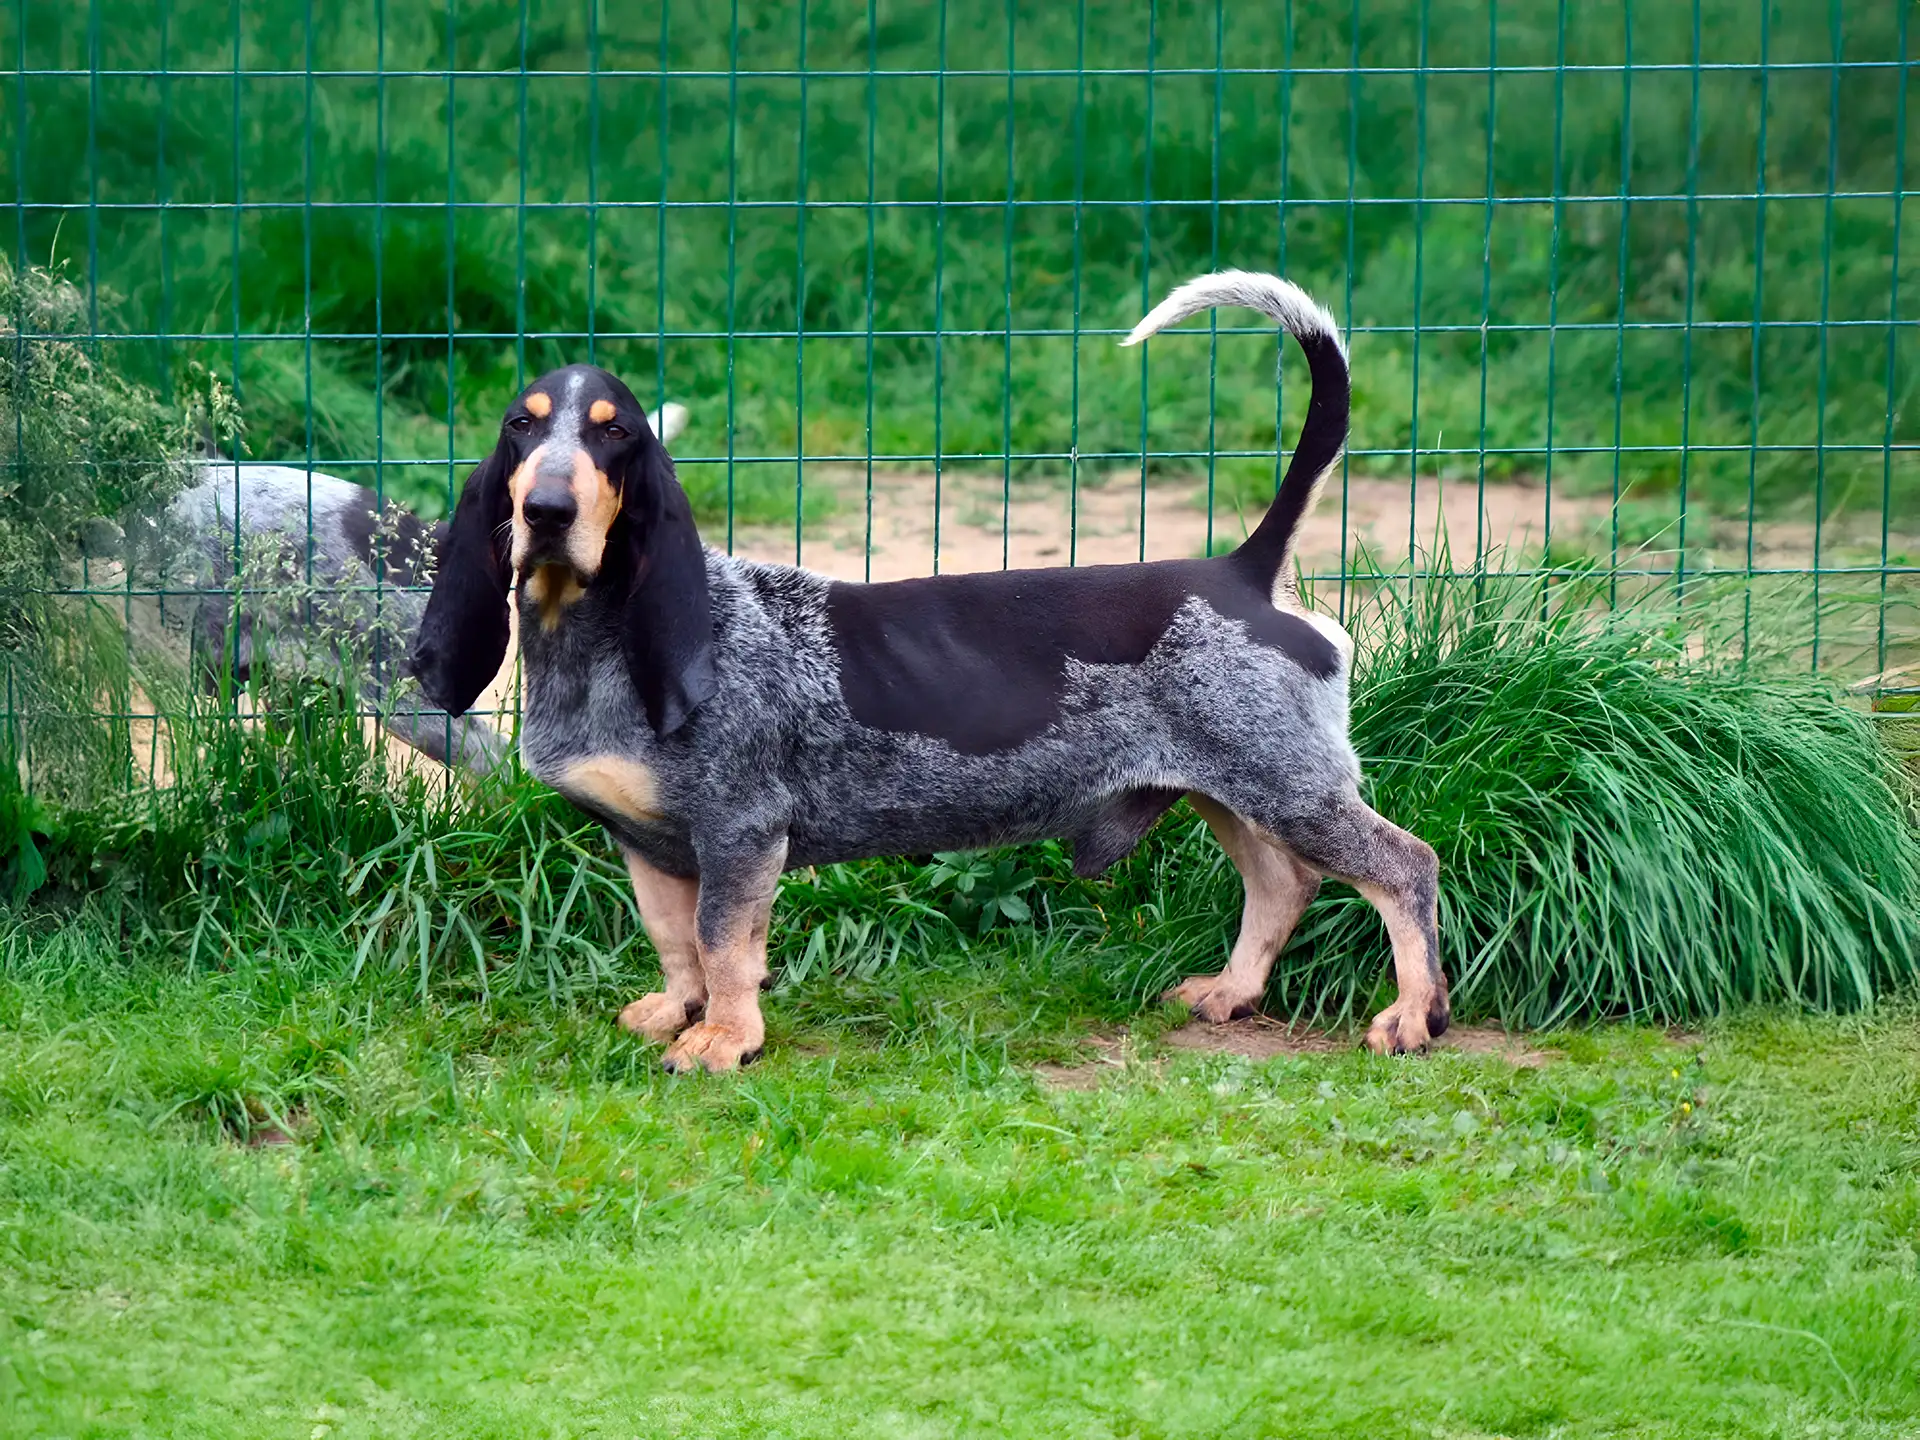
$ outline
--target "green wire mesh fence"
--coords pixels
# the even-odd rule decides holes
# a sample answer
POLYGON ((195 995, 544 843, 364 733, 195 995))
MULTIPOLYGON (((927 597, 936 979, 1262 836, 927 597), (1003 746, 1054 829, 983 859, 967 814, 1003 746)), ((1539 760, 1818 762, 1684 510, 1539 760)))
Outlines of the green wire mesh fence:
MULTIPOLYGON (((1365 551, 1416 572, 1595 568, 1736 618, 1714 644, 1771 646, 1879 695, 1914 689, 1920 532, 1914 260, 1901 235, 1908 181, 1910 5, 1754 0, 1299 0, 1078 3, 665 0, 657 7, 403 0, 11 0, 0 10, 14 275, 44 266, 75 287, 69 323, 38 329, 22 304, 9 319, 17 392, 31 344, 64 344, 164 395, 192 365, 229 385, 246 420, 245 456, 350 478, 430 518, 442 513, 524 376, 590 358, 690 413, 675 452, 709 542, 857 577, 1199 553, 1232 544, 1264 507, 1305 400, 1304 372, 1285 356, 1276 398, 1273 331, 1227 314, 1135 353, 1113 343, 1172 284, 1216 265, 1278 270, 1307 285, 1350 327, 1356 391, 1353 444, 1302 552, 1322 606, 1342 610, 1365 551)), ((132 603, 138 580, 86 569, 77 588, 132 603)), ((9 457, 18 484, 34 448, 16 392, 9 457)))

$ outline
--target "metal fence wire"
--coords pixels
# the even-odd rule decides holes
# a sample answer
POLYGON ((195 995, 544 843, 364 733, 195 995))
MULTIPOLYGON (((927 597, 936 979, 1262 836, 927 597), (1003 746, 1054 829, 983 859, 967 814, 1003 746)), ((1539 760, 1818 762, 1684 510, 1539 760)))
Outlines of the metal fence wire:
MULTIPOLYGON (((1363 569, 1613 571, 1624 589, 1734 607, 1713 644, 1772 647, 1881 696, 1920 684, 1913 606, 1920 563, 1915 261, 1904 243, 1912 6, 1897 1, 1205 0, 1003 0, 664 0, 656 7, 501 0, 11 0, 0 13, 14 273, 48 266, 82 297, 75 323, 41 329, 16 305, 12 348, 66 343, 164 395, 192 362, 225 378, 246 417, 245 456, 350 478, 430 518, 442 514, 520 383, 553 364, 592 359, 689 414, 674 451, 709 543, 861 577, 1200 553, 1232 544, 1265 507, 1306 399, 1305 375, 1266 327, 1227 313, 1129 352, 1114 343, 1171 285, 1214 266, 1276 270, 1308 286, 1349 328, 1356 395, 1352 446, 1302 548, 1320 605, 1340 611, 1363 569)), ((78 589, 126 600, 138 578, 89 567, 78 589)), ((12 460, 29 450, 16 395, 12 460)))

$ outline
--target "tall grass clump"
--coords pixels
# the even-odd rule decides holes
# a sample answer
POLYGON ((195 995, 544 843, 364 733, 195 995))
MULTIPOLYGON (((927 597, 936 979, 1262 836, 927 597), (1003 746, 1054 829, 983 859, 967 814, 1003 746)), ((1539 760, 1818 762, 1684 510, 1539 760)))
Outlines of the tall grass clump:
MULTIPOLYGON (((1452 582, 1375 584, 1355 616, 1354 735, 1373 805, 1435 845, 1442 862, 1441 931, 1457 1010, 1535 1026, 1596 1014, 1691 1019, 1749 1002, 1852 1010, 1920 976, 1920 851, 1911 786, 1867 718, 1819 683, 1695 661, 1671 611, 1634 606, 1607 616, 1595 583, 1478 576, 1452 582)), ((1357 902, 1316 908, 1274 979, 1277 999, 1291 1005, 1354 1003, 1377 980, 1385 943, 1377 921, 1357 902)))
POLYGON ((431 767, 409 765, 372 730, 355 695, 325 682, 255 676, 244 715, 231 694, 189 698, 164 727, 171 784, 56 813, 45 824, 42 908, 60 921, 81 905, 103 906, 179 962, 198 969, 273 954, 329 962, 349 973, 390 968, 482 998, 497 987, 559 991, 634 976, 638 931, 624 869, 596 826, 522 774, 472 783, 431 767))

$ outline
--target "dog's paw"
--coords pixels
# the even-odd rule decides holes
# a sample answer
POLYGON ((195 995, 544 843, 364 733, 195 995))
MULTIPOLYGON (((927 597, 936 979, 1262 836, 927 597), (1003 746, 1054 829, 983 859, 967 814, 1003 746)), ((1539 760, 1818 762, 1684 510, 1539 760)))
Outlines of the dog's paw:
POLYGON ((654 992, 642 996, 624 1008, 619 1017, 619 1024, 630 1032, 655 1042, 665 1044, 674 1040, 699 1013, 698 1008, 692 1008, 662 992, 654 992))
POLYGON ((1232 1020, 1250 1017, 1257 1013, 1260 996, 1235 993, 1223 985, 1224 976, 1218 975, 1193 976, 1164 994, 1163 1001, 1179 1001, 1185 1004, 1194 1017, 1211 1024, 1222 1024, 1232 1020))
POLYGON ((701 1021, 683 1031, 664 1057, 664 1066, 669 1072, 682 1073, 698 1068, 717 1073, 734 1070, 758 1058, 762 1049, 762 1040, 750 1038, 740 1030, 709 1021, 701 1021))
POLYGON ((1367 1033, 1365 1043, 1375 1053, 1384 1055, 1413 1053, 1425 1049, 1448 1028, 1449 1014, 1445 997, 1436 997, 1430 1001, 1419 999, 1411 1003, 1406 999, 1400 999, 1376 1016, 1367 1033))

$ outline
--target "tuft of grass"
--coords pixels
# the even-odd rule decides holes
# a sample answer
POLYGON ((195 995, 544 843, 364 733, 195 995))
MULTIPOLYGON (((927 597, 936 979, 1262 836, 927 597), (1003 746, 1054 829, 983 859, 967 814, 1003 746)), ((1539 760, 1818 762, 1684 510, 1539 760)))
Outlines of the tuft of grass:
MULTIPOLYGON (((1466 1008, 1535 1027, 1595 1013, 1681 1019, 1754 1002, 1847 1010, 1920 977, 1920 837, 1914 829, 1914 789, 1870 719, 1821 682, 1690 658, 1697 627, 1649 601, 1604 613, 1605 576, 1515 578, 1484 574, 1453 582, 1396 584, 1381 577, 1359 601, 1353 727, 1374 804, 1434 844, 1443 862, 1442 931, 1456 994, 1466 1008)), ((1309 924, 1301 950, 1340 957, 1378 929, 1350 905, 1309 924)), ((1332 985, 1318 960, 1283 975, 1282 988, 1332 985)))

